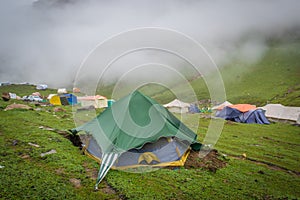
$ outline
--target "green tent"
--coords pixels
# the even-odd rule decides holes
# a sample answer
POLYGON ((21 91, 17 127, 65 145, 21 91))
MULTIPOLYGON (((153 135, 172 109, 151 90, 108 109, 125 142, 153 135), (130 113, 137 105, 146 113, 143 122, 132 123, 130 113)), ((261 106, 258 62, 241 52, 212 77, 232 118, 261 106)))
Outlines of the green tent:
POLYGON ((101 164, 96 185, 96 188, 111 167, 118 169, 143 166, 183 166, 190 149, 200 150, 201 144, 197 142, 197 135, 187 127, 165 108, 149 97, 144 95, 137 90, 127 96, 122 98, 114 103, 98 116, 90 121, 70 131, 74 134, 84 130, 89 139, 84 144, 85 152, 93 158, 99 161, 101 164))

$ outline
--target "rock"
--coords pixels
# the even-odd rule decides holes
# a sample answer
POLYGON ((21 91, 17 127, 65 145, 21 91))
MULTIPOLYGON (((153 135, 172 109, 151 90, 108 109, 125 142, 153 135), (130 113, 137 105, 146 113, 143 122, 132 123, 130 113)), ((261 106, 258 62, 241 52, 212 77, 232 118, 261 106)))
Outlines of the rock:
POLYGON ((12 143, 13 146, 16 146, 18 144, 18 140, 13 140, 12 143))
POLYGON ((40 146, 36 144, 29 142, 28 144, 35 147, 39 148, 40 146))
POLYGON ((52 149, 51 151, 45 153, 41 153, 41 157, 43 157, 47 155, 57 153, 56 150, 52 149))
POLYGON ((22 155, 21 158, 24 159, 30 158, 30 156, 26 154, 24 155, 22 155))

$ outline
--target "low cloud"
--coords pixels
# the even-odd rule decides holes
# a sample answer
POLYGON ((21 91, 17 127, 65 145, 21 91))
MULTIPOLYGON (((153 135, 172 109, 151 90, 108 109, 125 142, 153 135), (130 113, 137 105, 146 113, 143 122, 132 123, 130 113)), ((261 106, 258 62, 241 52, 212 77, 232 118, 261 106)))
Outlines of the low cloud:
MULTIPOLYGON (((75 0, 43 0, 35 1, 1 0, 0 15, 0 23, 1 27, 0 36, 0 81, 46 83, 53 87, 71 85, 75 77, 80 65, 93 48, 111 36, 127 30, 143 27, 161 27, 176 30, 193 38, 205 47, 211 56, 220 67, 238 57, 246 62, 253 63, 260 59, 268 48, 267 40, 274 37, 279 38, 290 36, 293 38, 300 26, 300 1, 292 0, 257 1, 246 1, 233 0, 225 1, 191 0, 183 1, 177 0, 157 1, 143 0, 123 1, 119 0, 103 1, 89 0, 85 1, 75 0)), ((133 65, 134 58, 129 60, 130 56, 120 63, 116 63, 115 70, 109 73, 112 78, 116 78, 133 65), (120 70, 121 66, 127 67, 120 70)), ((158 61, 163 58, 161 54, 145 52, 143 55, 139 55, 139 62, 152 58, 158 61)), ((169 63, 179 69, 183 63, 169 56, 165 56, 169 63)))

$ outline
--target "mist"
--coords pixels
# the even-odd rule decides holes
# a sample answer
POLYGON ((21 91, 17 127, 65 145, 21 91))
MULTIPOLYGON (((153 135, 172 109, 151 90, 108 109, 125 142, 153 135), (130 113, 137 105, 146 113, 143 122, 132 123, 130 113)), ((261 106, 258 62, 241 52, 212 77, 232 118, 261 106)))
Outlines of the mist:
MULTIPOLYGON (((256 63, 268 49, 267 41, 271 38, 285 38, 289 32, 289 36, 298 37, 300 25, 300 1, 295 0, 249 1, 231 0, 227 1, 191 0, 168 0, 164 1, 142 0, 123 1, 119 0, 106 1, 88 0, 41 0, 37 1, 27 0, 1 0, 0 16, 0 82, 8 81, 15 82, 45 83, 52 87, 64 87, 72 85, 82 62, 98 44, 117 34, 128 30, 145 27, 160 27, 175 30, 187 35, 203 45, 217 65, 221 67, 227 64, 232 60, 238 58, 248 63, 256 63)), ((107 75, 106 80, 115 80, 129 69, 137 64, 153 62, 164 62, 179 70, 187 64, 171 56, 153 52, 145 52, 136 55, 132 55, 117 62, 107 75)), ((143 77, 140 70, 138 77, 143 77)), ((196 53, 191 48, 191 54, 196 53)), ((98 74, 94 74, 96 79, 98 74)))

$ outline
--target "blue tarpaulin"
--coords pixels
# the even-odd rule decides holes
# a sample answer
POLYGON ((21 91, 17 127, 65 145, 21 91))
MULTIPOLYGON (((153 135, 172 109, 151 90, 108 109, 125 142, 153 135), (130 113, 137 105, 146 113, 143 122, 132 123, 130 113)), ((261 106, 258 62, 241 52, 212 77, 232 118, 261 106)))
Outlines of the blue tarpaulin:
POLYGON ((224 119, 242 123, 249 123, 266 124, 270 124, 270 123, 265 116, 263 110, 261 109, 250 110, 246 112, 242 112, 237 109, 226 106, 221 110, 216 112, 216 117, 219 117, 224 119))

